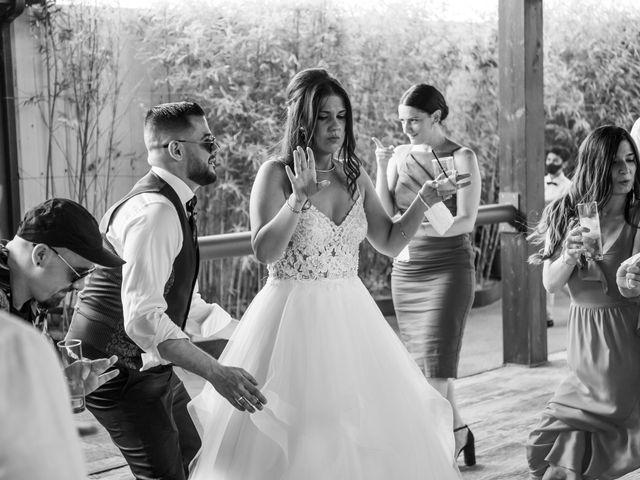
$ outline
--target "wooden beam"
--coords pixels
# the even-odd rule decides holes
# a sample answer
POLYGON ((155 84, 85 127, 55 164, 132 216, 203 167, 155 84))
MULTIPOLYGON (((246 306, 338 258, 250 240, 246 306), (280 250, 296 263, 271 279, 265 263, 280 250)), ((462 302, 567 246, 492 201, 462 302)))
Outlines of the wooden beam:
MULTIPOLYGON (((530 228, 537 220, 543 205, 544 125, 543 84, 543 31, 542 0, 499 0, 499 7, 499 161, 500 193, 517 195, 521 216, 530 228)), ((502 232, 501 237, 501 253, 503 296, 503 350, 505 362, 534 366, 547 361, 546 310, 540 268, 528 266, 527 258, 535 249, 530 246, 522 232, 502 232)))
POLYGON ((7 7, 7 2, 1 3, 0 18, 0 238, 12 238, 15 233, 20 217, 20 201, 18 175, 17 125, 14 86, 15 78, 13 56, 13 46, 14 36, 11 23, 24 9, 24 0, 9 1, 11 9, 7 7))

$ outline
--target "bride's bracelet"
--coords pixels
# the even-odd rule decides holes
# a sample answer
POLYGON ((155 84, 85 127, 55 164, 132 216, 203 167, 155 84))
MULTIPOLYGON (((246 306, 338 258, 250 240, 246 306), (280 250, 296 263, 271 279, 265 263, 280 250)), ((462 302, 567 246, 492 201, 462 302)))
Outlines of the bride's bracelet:
POLYGON ((304 203, 299 210, 297 210, 289 204, 288 197, 285 201, 286 206, 290 209, 289 210, 295 214, 299 214, 301 213, 304 206, 304 203))

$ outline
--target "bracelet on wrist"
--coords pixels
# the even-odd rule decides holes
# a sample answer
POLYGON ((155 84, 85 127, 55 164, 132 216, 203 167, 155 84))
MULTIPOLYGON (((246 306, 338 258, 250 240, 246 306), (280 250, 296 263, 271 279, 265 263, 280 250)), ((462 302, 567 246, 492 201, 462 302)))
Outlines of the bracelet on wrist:
POLYGON ((418 197, 420 200, 427 208, 428 209, 432 207, 423 197, 421 192, 418 192, 418 197))
POLYGON ((297 210, 289 204, 289 200, 288 197, 285 201, 285 205, 288 207, 291 212, 295 214, 299 214, 302 212, 302 208, 304 205, 299 209, 297 210))

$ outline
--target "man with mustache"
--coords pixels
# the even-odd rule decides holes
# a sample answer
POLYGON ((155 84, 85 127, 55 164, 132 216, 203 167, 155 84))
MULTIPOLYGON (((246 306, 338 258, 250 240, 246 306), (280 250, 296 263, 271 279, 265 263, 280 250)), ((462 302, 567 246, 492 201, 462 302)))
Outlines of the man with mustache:
MULTIPOLYGON (((89 212, 77 203, 67 199, 53 198, 33 208, 26 213, 14 238, 0 243, 0 416, 3 420, 0 434, 0 478, 29 479, 72 480, 86 478, 80 443, 72 420, 70 401, 60 365, 48 341, 31 324, 46 333, 46 309, 58 305, 67 292, 83 287, 85 277, 93 271, 96 264, 111 267, 122 265, 122 259, 103 248, 102 239, 97 222, 89 212)), ((83 371, 85 392, 90 392, 117 375, 117 369, 102 373, 114 364, 117 357, 83 361, 83 371)))
POLYGON ((235 408, 252 413, 266 402, 251 375, 242 369, 221 365, 216 359, 193 344, 190 337, 228 337, 236 324, 226 312, 215 304, 208 304, 200 297, 196 284, 199 262, 195 215, 195 190, 216 181, 215 161, 219 148, 200 106, 189 101, 157 105, 147 112, 144 123, 144 138, 150 170, 125 197, 112 206, 102 219, 101 226, 110 247, 128 262, 121 268, 98 268, 81 293, 68 336, 82 339, 87 355, 95 357, 117 354, 120 375, 87 397, 87 407, 107 430, 127 461, 136 478, 183 480, 187 477, 189 464, 200 448, 200 438, 186 408, 190 398, 182 382, 173 371, 172 365, 179 366, 209 381, 235 408))

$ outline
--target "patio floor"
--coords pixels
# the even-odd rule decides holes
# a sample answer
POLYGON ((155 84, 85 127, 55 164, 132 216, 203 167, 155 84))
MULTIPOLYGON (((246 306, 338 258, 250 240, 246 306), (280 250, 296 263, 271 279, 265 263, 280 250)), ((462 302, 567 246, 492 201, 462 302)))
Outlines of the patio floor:
MULTIPOLYGON (((502 366, 501 306, 499 301, 490 306, 473 309, 466 328, 462 349, 460 369, 461 378, 456 381, 456 392, 463 415, 473 431, 476 438, 477 465, 473 467, 460 466, 464 480, 528 479, 524 445, 528 433, 537 422, 538 415, 566 372, 565 336, 568 299, 560 294, 554 310, 555 327, 548 329, 549 364, 534 368, 512 365, 502 366)), ((133 476, 106 433, 87 411, 75 417, 79 424, 96 427, 97 433, 83 437, 84 449, 91 479, 118 480, 132 480, 133 476)), ((202 382, 193 375, 184 374, 185 383, 192 394, 201 389, 202 382)), ((624 476, 624 480, 640 480, 640 470, 624 476)), ((389 316, 388 321, 395 326, 395 318, 389 316)))

